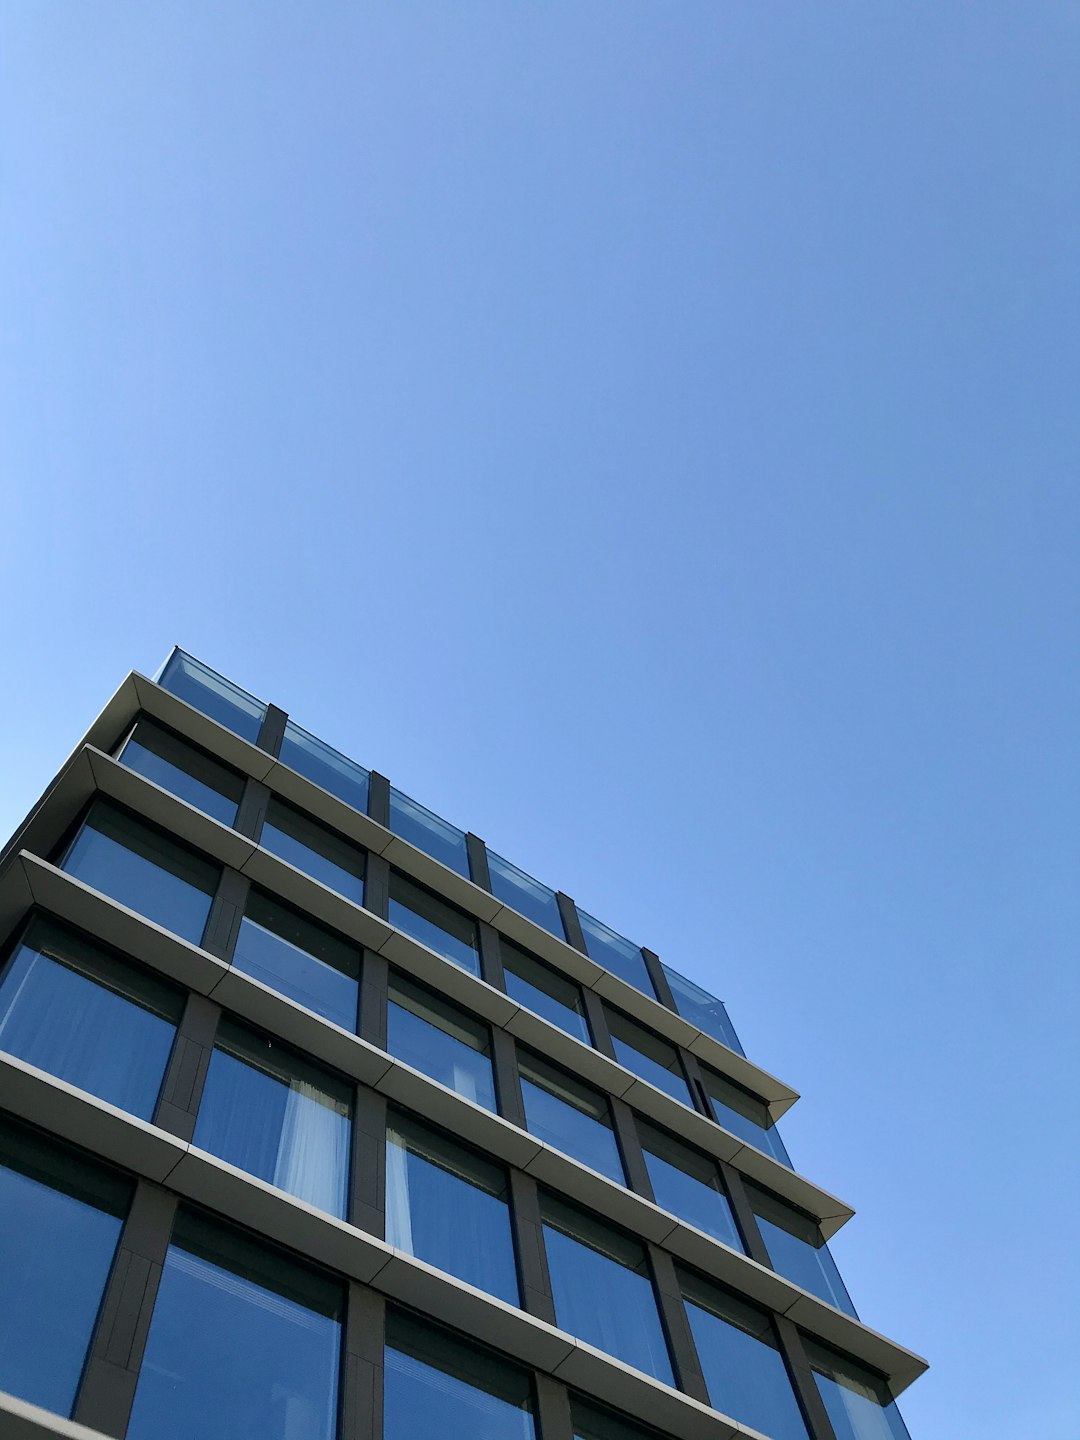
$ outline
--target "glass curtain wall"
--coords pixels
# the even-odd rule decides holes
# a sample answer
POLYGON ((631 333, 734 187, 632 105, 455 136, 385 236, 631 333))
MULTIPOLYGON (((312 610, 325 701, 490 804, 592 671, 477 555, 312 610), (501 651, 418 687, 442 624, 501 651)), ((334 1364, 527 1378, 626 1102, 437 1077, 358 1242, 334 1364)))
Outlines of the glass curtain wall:
POLYGON ((286 725, 278 758, 281 762, 361 813, 366 813, 368 805, 369 775, 365 769, 289 720, 286 725))
POLYGON ((490 1053, 490 1033, 485 1025, 448 1002, 399 975, 392 973, 389 988, 387 1050, 392 1055, 470 1100, 492 1111, 496 1110, 495 1088, 490 1053))
POLYGON ((589 956, 629 984, 651 998, 655 998, 655 992, 641 950, 602 922, 583 911, 579 910, 579 917, 589 956))
POLYGON ((767 1108, 764 1102, 701 1065, 702 1078, 718 1123, 742 1140, 769 1155, 790 1169, 791 1163, 778 1131, 770 1122, 767 1108))
POLYGON ((677 1053, 672 1046, 619 1012, 608 1008, 607 1013, 610 1032, 617 1060, 636 1075, 657 1087, 685 1105, 692 1108, 692 1099, 677 1053))
POLYGON ((183 651, 175 649, 167 663, 158 682, 160 686, 228 729, 253 743, 257 740, 267 706, 183 651))
POLYGON ((464 877, 469 879, 470 873, 465 833, 393 787, 390 792, 390 828, 392 832, 464 877))
POLYGON ((233 966, 344 1029, 356 1030, 360 952, 284 904, 254 889, 249 896, 234 951, 233 966))
POLYGON ((388 921, 393 925, 446 959, 475 975, 480 973, 477 924, 473 918, 396 871, 390 873, 388 921))
POLYGON ((585 1044, 592 1044, 580 988, 504 938, 500 937, 506 992, 515 1000, 585 1044))
POLYGON ((817 1222, 797 1211, 785 1202, 747 1181, 746 1188, 771 1260, 777 1272, 839 1309, 857 1318, 855 1310, 817 1222))
POLYGON ((608 1102, 601 1093, 529 1053, 518 1052, 523 1097, 529 1131, 543 1141, 620 1184, 625 1184, 625 1174, 612 1126, 608 1102))
POLYGON ((274 796, 270 801, 259 839, 260 846, 356 904, 363 904, 364 852, 333 831, 274 796))
POLYGON ((728 1201, 721 1188, 716 1165, 713 1160, 639 1119, 637 1123, 645 1161, 657 1204, 698 1229, 736 1250, 744 1250, 728 1201))
POLYGON ((228 826, 234 826, 245 783, 243 777, 190 744, 146 719, 140 719, 117 757, 127 767, 184 801, 228 826))
POLYGON ((492 893, 500 900, 561 940, 566 938, 555 892, 531 877, 503 857, 489 850, 487 854, 492 893))
POLYGON ((907 1428, 882 1378, 851 1360, 804 1336, 805 1347, 817 1387, 838 1440, 909 1440, 907 1428))

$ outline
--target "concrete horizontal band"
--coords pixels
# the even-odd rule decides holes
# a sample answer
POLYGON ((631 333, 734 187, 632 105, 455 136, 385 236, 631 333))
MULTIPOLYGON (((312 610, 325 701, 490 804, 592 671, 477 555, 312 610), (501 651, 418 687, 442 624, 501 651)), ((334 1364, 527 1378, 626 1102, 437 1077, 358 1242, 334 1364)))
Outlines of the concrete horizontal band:
POLYGON ((0 1435, 5 1440, 114 1440, 100 1432, 37 1406, 7 1392, 0 1391, 0 1435))

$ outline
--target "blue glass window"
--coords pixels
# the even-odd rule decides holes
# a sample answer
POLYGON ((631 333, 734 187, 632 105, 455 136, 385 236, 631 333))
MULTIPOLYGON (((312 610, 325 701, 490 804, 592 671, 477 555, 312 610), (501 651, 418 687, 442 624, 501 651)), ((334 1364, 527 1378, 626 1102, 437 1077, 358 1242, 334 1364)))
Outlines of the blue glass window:
POLYGON ((321 1016, 353 1032, 357 1020, 359 952, 286 906, 254 890, 250 895, 237 940, 233 963, 236 969, 250 975, 321 1016))
POLYGON ((168 930, 198 945, 201 940, 221 871, 217 867, 155 829, 118 810, 99 802, 94 804, 62 863, 63 870, 168 930))
POLYGON ((290 1257, 181 1210, 166 1257, 135 1396, 126 1440, 291 1440, 334 1440, 337 1430, 342 1294, 341 1285, 301 1266, 290 1257))
POLYGON ((539 882, 502 857, 489 850, 487 854, 492 892, 496 897, 561 940, 566 938, 555 892, 539 882))
POLYGON ((267 706, 180 649, 172 653, 158 683, 165 689, 235 733, 252 742, 257 740, 267 706))
POLYGON ((480 973, 477 927, 473 918, 395 871, 391 871, 389 893, 389 919, 390 923, 445 958, 476 975, 480 973))
POLYGON ((461 831, 398 790, 392 788, 390 794, 390 828, 392 832, 464 877, 469 878, 470 872, 465 834, 461 831))
POLYGON ((607 1013, 610 1032, 617 1060, 630 1071, 667 1093, 685 1105, 693 1107, 690 1092, 675 1048, 621 1013, 609 1009, 607 1013))
POLYGON ((70 1415, 130 1196, 130 1188, 114 1176, 25 1133, 5 1126, 0 1131, 0 1389, 63 1415, 70 1415))
POLYGON ((368 804, 369 775, 368 771, 289 720, 286 725, 279 755, 280 761, 362 813, 366 813, 368 804))
POLYGON ((244 786, 244 778, 196 748, 149 721, 141 718, 118 756, 124 765, 184 801, 228 826, 234 826, 244 786))
POLYGON ((411 1317, 391 1310, 387 1311, 383 1440, 417 1440, 421 1437, 436 1436, 441 1440, 535 1440, 531 1380, 526 1373, 411 1317))
POLYGON ((684 1221, 736 1250, 744 1251, 726 1196, 721 1191, 716 1162, 638 1119, 638 1126, 646 1165, 657 1204, 684 1221))
POLYGON ((625 1176, 611 1122, 608 1102, 600 1092, 533 1055, 521 1053, 519 1059, 523 1097, 529 1131, 538 1138, 620 1184, 625 1184, 625 1176))
POLYGON ((507 995, 584 1043, 590 1044, 591 1040, 580 989, 575 983, 558 974, 505 939, 500 939, 507 995))
POLYGON ((804 1336, 806 1351, 819 1392, 838 1440, 909 1440, 907 1428, 882 1379, 850 1359, 839 1355, 804 1336))
POLYGON ((720 1412, 769 1436, 773 1440, 807 1440, 808 1432, 791 1385, 769 1318, 762 1312, 704 1280, 684 1274, 682 1281, 687 1313, 712 1406, 720 1412))
POLYGON ((495 1090, 490 1054, 490 1035, 486 1026, 449 1003, 401 976, 392 976, 389 990, 387 1051, 393 1056, 489 1110, 496 1110, 495 1090))
POLYGON ((387 1134, 386 1190, 386 1238, 389 1244, 514 1305, 520 1304, 504 1171, 444 1136, 400 1113, 390 1115, 387 1134))
POLYGON ((584 911, 578 910, 579 917, 589 957, 635 988, 655 999, 655 992, 640 947, 636 946, 584 911))
POLYGON ((346 1214, 351 1105, 350 1087, 268 1038, 226 1021, 221 1024, 209 1067, 193 1141, 197 1146, 325 1211, 344 1218, 346 1214))
POLYGON ((746 1189, 774 1268, 780 1274, 839 1309, 853 1316, 856 1312, 817 1223, 778 1198, 747 1181, 746 1189))
POLYGON ((770 1123, 767 1108, 763 1101, 701 1065, 703 1080, 719 1124, 744 1141, 774 1158, 791 1169, 791 1163, 778 1131, 770 1123))
POLYGON ((707 991, 667 965, 662 966, 672 991, 678 1013, 694 1025, 740 1055, 745 1053, 722 1002, 707 991))
POLYGON ((15 952, 0 984, 0 1048, 118 1107, 149 1121, 154 1111, 182 1007, 181 995, 163 983, 54 926, 37 920, 15 952))
POLYGON ((270 802, 259 840, 261 846, 339 894, 359 904, 363 904, 364 853, 335 832, 274 797, 270 802))
POLYGON ((639 1243, 545 1193, 541 1205, 546 1249, 558 1327, 669 1385, 675 1383, 644 1249, 639 1243))

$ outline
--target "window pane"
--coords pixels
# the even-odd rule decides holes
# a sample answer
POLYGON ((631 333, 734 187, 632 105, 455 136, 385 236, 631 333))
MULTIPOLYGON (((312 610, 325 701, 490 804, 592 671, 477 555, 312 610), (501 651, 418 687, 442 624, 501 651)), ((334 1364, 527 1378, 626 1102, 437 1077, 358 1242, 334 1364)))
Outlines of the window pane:
POLYGON ((217 867, 167 838, 160 832, 113 808, 98 804, 93 807, 61 866, 66 872, 158 924, 198 945, 201 940, 219 875, 217 867))
POLYGON ((390 788, 390 828, 394 833, 466 878, 470 875, 465 834, 400 791, 390 788))
POLYGON ((807 1440, 807 1431, 769 1321, 765 1314, 695 1277, 684 1276, 684 1298, 697 1350, 713 1408, 768 1435, 773 1440, 807 1440))
POLYGON ((496 1110, 494 1082, 490 1057, 490 1036, 485 1026, 446 1002, 401 977, 391 977, 388 1010, 388 1053, 489 1110, 496 1110))
POLYGON ((70 1415, 130 1194, 124 1182, 15 1130, 0 1129, 0 1389, 65 1416, 70 1415))
POLYGON ((265 704, 256 700, 231 682, 180 650, 175 649, 160 679, 161 686, 228 729, 252 742, 257 740, 266 708, 265 704))
POLYGON ((647 1432, 622 1417, 600 1409, 574 1396, 571 1403, 573 1432, 575 1440, 658 1440, 653 1432, 647 1432))
POLYGON ((393 1115, 388 1124, 386 1190, 386 1238, 390 1244, 516 1306, 520 1303, 504 1171, 403 1115, 393 1115))
POLYGON ((323 1210, 344 1218, 346 1209, 351 1107, 349 1087, 274 1042, 226 1021, 212 1055, 194 1137, 195 1145, 323 1210))
POLYGON ((502 857, 489 850, 487 854, 493 895, 561 940, 565 935, 555 892, 534 879, 502 857))
POLYGON ((259 840, 262 847, 357 904, 363 904, 364 853, 342 837, 294 808, 275 798, 270 803, 259 840))
POLYGON ((678 1012, 692 1024, 741 1055, 745 1053, 722 1002, 707 991, 665 964, 663 968, 669 983, 678 1012))
POLYGON ((306 777, 325 790, 341 799, 363 814, 367 812, 369 776, 367 770, 290 721, 286 725, 279 755, 281 762, 306 777))
POLYGON ((720 1191, 715 1162, 643 1122, 639 1119, 638 1124, 646 1165, 657 1204, 705 1233, 739 1251, 744 1251, 726 1196, 720 1191))
POLYGON ((164 1265, 126 1440, 291 1440, 333 1440, 337 1430, 337 1395, 340 1347, 341 1286, 303 1269, 288 1257, 213 1228, 199 1218, 181 1213, 164 1265))
POLYGON ((589 956, 598 963, 632 986, 655 999, 655 993, 640 949, 593 917, 579 910, 579 916, 589 956))
POLYGON ((548 1195, 541 1198, 545 1240, 558 1326, 669 1385, 675 1383, 643 1248, 639 1244, 548 1195))
POLYGON ((390 873, 389 922, 447 959, 473 974, 479 975, 477 927, 473 918, 394 871, 390 873))
POLYGON ((233 961, 235 968, 250 975, 321 1016, 350 1031, 355 1030, 357 1015, 359 956, 355 950, 295 912, 257 892, 251 893, 238 937, 233 961))
POLYGON ((586 1044, 592 1044, 579 988, 503 938, 500 942, 504 968, 506 991, 512 998, 586 1044))
POLYGON ((78 939, 38 921, 16 951, 0 985, 0 1049, 147 1121, 153 1114, 172 1045, 182 1002, 177 992, 78 939))
POLYGON ((908 1432, 896 1404, 892 1401, 882 1380, 855 1362, 842 1357, 804 1336, 807 1353, 819 1391, 838 1440, 909 1440, 908 1432))
POLYGON ((385 1359, 384 1440, 413 1440, 437 1436, 439 1440, 535 1440, 530 1379, 522 1372, 435 1329, 391 1310, 387 1315, 387 1344, 385 1359))
POLYGON ((778 1132, 769 1122, 767 1109, 763 1102, 702 1066, 702 1076, 719 1124, 754 1147, 770 1155, 789 1168, 791 1163, 778 1132))
POLYGON ((125 766, 207 814, 231 827, 235 822, 245 781, 238 774, 215 761, 201 751, 145 720, 140 720, 118 757, 125 766))
POLYGON ((747 1191, 773 1265, 777 1272, 838 1308, 857 1318, 856 1312, 817 1223, 801 1214, 778 1198, 747 1182, 747 1191))
POLYGON ((527 1121, 530 1132, 547 1143, 620 1184, 625 1184, 625 1177, 605 1097, 581 1082, 530 1055, 520 1054, 520 1065, 522 1088, 527 1121))
POLYGON ((616 1056, 619 1062, 634 1073, 687 1106, 692 1106, 691 1096, 675 1049, 661 1039, 617 1012, 608 1010, 609 1027, 616 1056))

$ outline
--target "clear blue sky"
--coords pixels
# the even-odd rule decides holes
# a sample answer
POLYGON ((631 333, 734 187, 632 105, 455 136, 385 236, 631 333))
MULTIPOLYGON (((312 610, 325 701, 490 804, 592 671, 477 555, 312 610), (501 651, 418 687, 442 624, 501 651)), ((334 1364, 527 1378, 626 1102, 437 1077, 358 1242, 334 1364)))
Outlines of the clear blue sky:
POLYGON ((1080 8, 1075 0, 770 0, 286 3, 7 0, 0 11, 0 460, 3 476, 4 834, 10 830, 128 668, 151 670, 178 641, 722 994, 752 1055, 804 1093, 784 1128, 797 1165, 859 1209, 833 1247, 864 1317, 934 1362, 903 1404, 915 1440, 1077 1439, 1077 765, 1080 8))

